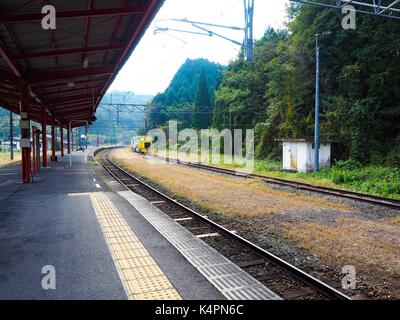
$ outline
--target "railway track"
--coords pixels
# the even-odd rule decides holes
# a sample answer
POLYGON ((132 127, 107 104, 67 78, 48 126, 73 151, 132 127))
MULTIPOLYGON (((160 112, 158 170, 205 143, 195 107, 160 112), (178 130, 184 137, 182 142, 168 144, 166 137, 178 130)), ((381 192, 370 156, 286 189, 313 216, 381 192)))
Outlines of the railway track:
POLYGON ((337 300, 351 300, 351 298, 333 287, 325 283, 251 242, 240 236, 234 231, 230 230, 228 226, 219 225, 204 215, 195 211, 158 190, 141 179, 127 172, 109 159, 109 150, 105 149, 97 152, 100 156, 102 166, 121 184, 127 189, 141 195, 195 235, 210 245, 241 268, 286 300, 318 300, 322 299, 337 300))
POLYGON ((277 178, 256 174, 241 173, 233 170, 207 165, 163 157, 152 155, 151 156, 168 162, 204 170, 224 174, 238 177, 262 179, 266 183, 289 187, 301 190, 334 196, 377 205, 388 207, 394 209, 400 210, 400 200, 393 199, 350 191, 318 186, 277 178))

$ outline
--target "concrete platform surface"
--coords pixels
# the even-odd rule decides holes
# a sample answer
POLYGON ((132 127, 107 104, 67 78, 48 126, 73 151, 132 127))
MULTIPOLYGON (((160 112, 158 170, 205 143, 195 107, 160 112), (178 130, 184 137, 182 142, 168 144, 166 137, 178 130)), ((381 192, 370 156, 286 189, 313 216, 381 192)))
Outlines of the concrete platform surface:
POLYGON ((35 178, 35 182, 27 185, 21 184, 20 170, 19 166, 9 166, 0 170, 0 299, 93 299, 97 300, 112 299, 147 299, 158 298, 146 292, 147 286, 155 286, 162 284, 159 290, 167 294, 163 298, 201 300, 205 299, 216 300, 223 299, 222 295, 162 236, 142 217, 130 203, 116 193, 119 187, 107 179, 99 168, 91 168, 91 164, 87 163, 87 152, 73 153, 73 168, 68 167, 69 157, 61 158, 58 163, 51 163, 51 168, 42 170, 39 178, 35 178), (157 274, 159 283, 132 280, 147 269, 157 274), (125 254, 121 248, 136 248, 140 256, 117 258, 125 254), (142 295, 131 295, 128 286, 144 291, 142 295), (55 278, 51 277, 55 270, 55 278), (141 263, 147 266, 136 265, 141 263))

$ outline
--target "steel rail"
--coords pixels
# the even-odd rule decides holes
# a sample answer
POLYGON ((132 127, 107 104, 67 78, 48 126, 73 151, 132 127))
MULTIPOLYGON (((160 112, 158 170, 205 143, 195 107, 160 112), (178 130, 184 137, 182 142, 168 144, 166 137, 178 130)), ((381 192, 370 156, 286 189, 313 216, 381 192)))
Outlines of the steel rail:
MULTIPOLYGON (((343 293, 323 282, 273 254, 248 240, 234 233, 197 212, 175 200, 151 186, 149 184, 134 176, 110 160, 108 156, 109 150, 105 149, 101 149, 95 153, 95 157, 98 153, 102 152, 107 161, 113 166, 113 168, 124 174, 171 203, 177 206, 187 212, 198 220, 207 224, 219 232, 240 243, 262 257, 289 273, 295 278, 313 288, 326 297, 335 300, 351 300, 351 298, 343 293)), ((105 164, 102 159, 104 168, 122 185, 127 189, 131 191, 122 180, 115 175, 107 164, 105 164)))
POLYGON ((362 193, 346 190, 317 186, 305 183, 284 179, 267 176, 266 175, 242 173, 239 171, 207 165, 174 159, 166 157, 151 155, 153 157, 179 164, 187 166, 230 175, 233 175, 237 177, 263 179, 265 182, 279 185, 283 185, 298 189, 326 194, 349 199, 389 207, 395 209, 400 210, 400 200, 393 199, 374 195, 370 195, 362 193))

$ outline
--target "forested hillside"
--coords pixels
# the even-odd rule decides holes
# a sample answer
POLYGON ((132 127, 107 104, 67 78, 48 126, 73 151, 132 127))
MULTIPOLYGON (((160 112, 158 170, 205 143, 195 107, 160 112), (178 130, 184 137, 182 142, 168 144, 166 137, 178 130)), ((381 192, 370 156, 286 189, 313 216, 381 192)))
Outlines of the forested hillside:
POLYGON ((203 59, 189 60, 180 68, 165 92, 157 95, 152 102, 149 118, 150 127, 164 126, 170 119, 179 119, 181 127, 206 128, 211 126, 221 129, 229 127, 256 129, 257 157, 261 159, 277 159, 281 153, 281 145, 274 140, 280 138, 313 138, 314 133, 315 89, 315 34, 330 31, 331 35, 320 37, 321 59, 321 138, 337 141, 335 159, 351 159, 363 163, 385 162, 400 164, 400 24, 394 20, 358 14, 356 30, 343 30, 341 24, 342 14, 333 10, 293 4, 288 7, 289 22, 285 30, 267 29, 263 38, 255 43, 254 61, 248 63, 239 57, 226 68, 203 59), (209 115, 212 111, 212 122, 209 115))
POLYGON ((174 119, 179 120, 182 127, 191 127, 200 122, 207 127, 211 125, 212 113, 212 101, 215 87, 218 86, 222 78, 223 68, 221 65, 213 63, 205 59, 198 59, 194 60, 188 59, 180 68, 172 80, 170 85, 164 92, 159 94, 153 99, 152 104, 153 105, 149 111, 149 127, 156 127, 164 124, 169 120, 174 119), (208 116, 204 115, 208 112, 208 116))
POLYGON ((317 7, 292 5, 289 9, 290 20, 287 31, 268 29, 262 39, 256 43, 254 62, 248 63, 239 59, 230 64, 220 87, 215 93, 215 110, 213 125, 219 128, 225 127, 230 111, 234 127, 242 128, 255 127, 257 135, 257 157, 262 158, 276 158, 280 153, 280 146, 273 140, 277 138, 312 138, 314 126, 315 58, 315 34, 328 30, 332 32, 330 36, 320 37, 321 59, 321 138, 336 140, 342 151, 340 155, 345 159, 350 158, 365 163, 386 161, 400 164, 400 24, 395 20, 361 15, 357 15, 357 30, 343 30, 341 26, 342 15, 336 11, 317 7))

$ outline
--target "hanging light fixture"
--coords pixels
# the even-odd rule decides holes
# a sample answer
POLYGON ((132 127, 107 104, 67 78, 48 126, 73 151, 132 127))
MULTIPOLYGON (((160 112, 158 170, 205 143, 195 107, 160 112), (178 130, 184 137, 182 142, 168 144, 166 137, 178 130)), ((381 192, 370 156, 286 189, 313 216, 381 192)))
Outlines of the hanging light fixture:
POLYGON ((85 57, 83 63, 83 67, 84 69, 88 68, 89 64, 89 62, 90 62, 88 57, 85 57))

